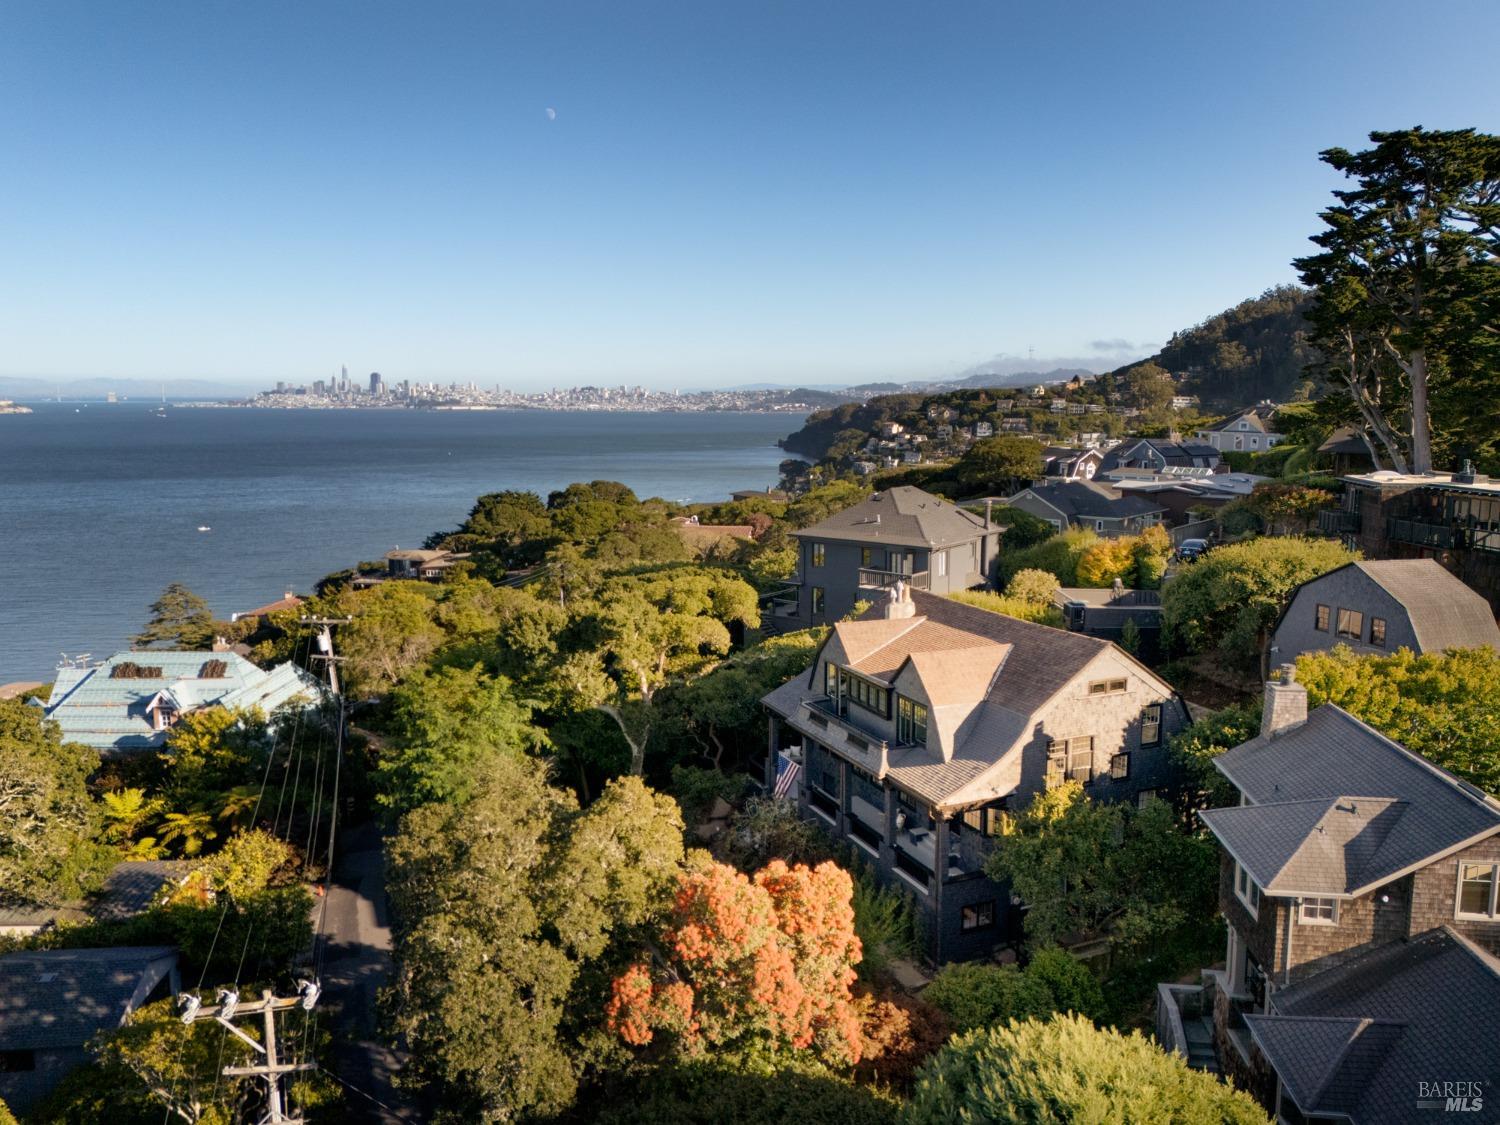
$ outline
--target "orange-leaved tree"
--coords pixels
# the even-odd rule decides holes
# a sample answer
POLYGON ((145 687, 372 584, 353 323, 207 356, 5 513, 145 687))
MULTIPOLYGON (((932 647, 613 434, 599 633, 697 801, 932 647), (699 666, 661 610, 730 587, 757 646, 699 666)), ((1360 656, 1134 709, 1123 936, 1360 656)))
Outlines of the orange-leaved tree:
POLYGON ((637 961, 615 980, 606 1010, 608 1027, 628 1043, 638 1047, 653 1043, 688 1054, 762 1043, 775 1048, 809 1049, 830 1063, 853 1064, 861 1058, 860 1018, 851 991, 862 950, 854 931, 851 878, 831 861, 811 868, 775 860, 750 878, 728 866, 708 861, 682 874, 671 912, 649 957, 637 961))

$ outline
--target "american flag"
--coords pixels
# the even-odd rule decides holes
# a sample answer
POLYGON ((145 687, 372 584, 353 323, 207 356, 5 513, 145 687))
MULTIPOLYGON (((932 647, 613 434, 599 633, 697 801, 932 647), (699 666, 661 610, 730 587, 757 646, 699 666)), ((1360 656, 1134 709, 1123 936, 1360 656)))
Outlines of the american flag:
POLYGON ((772 794, 777 798, 783 798, 790 795, 800 772, 800 765, 794 761, 784 752, 779 752, 776 776, 772 794))

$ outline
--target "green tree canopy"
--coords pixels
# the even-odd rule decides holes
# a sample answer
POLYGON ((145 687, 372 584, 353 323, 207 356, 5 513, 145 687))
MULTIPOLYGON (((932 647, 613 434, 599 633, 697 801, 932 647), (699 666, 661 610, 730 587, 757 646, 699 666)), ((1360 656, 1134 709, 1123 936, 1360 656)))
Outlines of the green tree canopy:
POLYGON ((1170 646, 1189 653, 1213 653, 1228 666, 1247 671, 1255 666, 1267 635, 1291 592, 1304 582, 1358 559, 1359 555, 1332 541, 1297 538, 1261 538, 1218 548, 1185 567, 1162 591, 1164 637, 1170 646))
POLYGON ((181 583, 173 582, 166 587, 161 595, 150 607, 151 617, 144 629, 132 638, 133 646, 143 648, 166 648, 188 650, 204 649, 213 642, 215 628, 213 616, 206 602, 181 583))
POLYGON ((1331 651, 1304 654, 1297 659, 1298 680, 1307 687, 1310 705, 1336 704, 1410 749, 1491 794, 1500 793, 1500 654, 1489 648, 1463 649, 1417 655, 1404 648, 1388 656, 1359 656, 1343 645, 1331 651))
POLYGON ((971 491, 1007 494, 1040 477, 1043 470, 1040 443, 1031 438, 1009 435, 998 435, 976 441, 959 461, 956 470, 960 483, 971 491))
POLYGON ((98 764, 97 754, 86 746, 63 742, 57 724, 44 719, 41 710, 18 700, 0 700, 0 900, 55 904, 71 900, 100 883, 109 861, 107 850, 95 844, 100 818, 89 796, 86 781, 98 764))
POLYGON ((1097 1028, 1081 1016, 1058 1016, 1046 1021, 1027 1020, 958 1035, 924 1067, 903 1119, 907 1125, 980 1125, 991 1122, 1108 1122, 1126 1125, 1216 1122, 1225 1125, 1265 1125, 1268 1116, 1253 1099, 1210 1074, 1189 1068, 1185 1060, 1166 1052, 1139 1033, 1097 1028))
POLYGON ((1420 127, 1369 134, 1374 147, 1356 153, 1333 147, 1319 154, 1325 163, 1355 181, 1355 186, 1333 193, 1338 201, 1321 214, 1326 228, 1311 238, 1322 250, 1293 263, 1318 294, 1308 315, 1325 358, 1325 373, 1352 402, 1379 449, 1395 468, 1421 473, 1433 468, 1434 446, 1441 453, 1492 454, 1500 425, 1495 376, 1500 364, 1500 208, 1500 137, 1470 129, 1431 131, 1420 127))

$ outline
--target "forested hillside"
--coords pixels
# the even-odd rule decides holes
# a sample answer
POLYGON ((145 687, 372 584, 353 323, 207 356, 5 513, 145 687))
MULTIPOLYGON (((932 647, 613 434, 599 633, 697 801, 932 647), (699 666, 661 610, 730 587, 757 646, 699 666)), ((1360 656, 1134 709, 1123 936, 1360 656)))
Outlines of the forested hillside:
POLYGON ((1174 336, 1152 360, 1171 373, 1189 372, 1186 390, 1198 396, 1206 408, 1231 409, 1266 399, 1282 402, 1292 399, 1299 385, 1308 378, 1304 369, 1316 356, 1307 339, 1308 326, 1303 316, 1313 300, 1311 291, 1290 285, 1271 289, 1174 336))

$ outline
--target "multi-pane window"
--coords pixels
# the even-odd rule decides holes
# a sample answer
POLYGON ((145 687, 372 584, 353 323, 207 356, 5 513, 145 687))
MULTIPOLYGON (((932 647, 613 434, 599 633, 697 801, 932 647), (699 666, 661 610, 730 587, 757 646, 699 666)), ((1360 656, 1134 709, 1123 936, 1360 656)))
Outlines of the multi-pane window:
POLYGON ((907 744, 926 745, 928 733, 928 710, 925 705, 903 696, 898 696, 897 713, 897 732, 898 742, 907 744))
POLYGON ((1090 682, 1088 686, 1088 694, 1092 696, 1125 692, 1128 681, 1124 678, 1113 679, 1090 682))
POLYGON ((1372 617, 1370 623, 1369 643, 1373 646, 1384 647, 1386 642, 1386 620, 1382 618, 1372 617))
POLYGON ((945 577, 947 574, 948 554, 945 550, 932 553, 934 574, 938 577, 945 577))
POLYGON ((1156 746, 1161 742, 1162 704, 1156 703, 1147 706, 1143 712, 1140 740, 1141 745, 1145 747, 1156 746))
POLYGON ((1126 752, 1114 754, 1111 758, 1110 777, 1119 780, 1129 778, 1130 754, 1126 752))
POLYGON ((1065 778, 1087 783, 1093 779, 1093 736, 1051 740, 1048 749, 1048 784, 1056 784, 1065 778))
POLYGON ((1338 900, 1331 897, 1306 897, 1300 900, 1298 919, 1301 924, 1314 924, 1333 925, 1337 923, 1337 914, 1338 900))
POLYGON ((1359 611, 1342 608, 1338 609, 1336 634, 1338 637, 1356 640, 1362 639, 1363 629, 1363 614, 1359 611))
POLYGON ((873 549, 864 546, 861 550, 861 566, 867 568, 872 567, 873 557, 873 549))
POLYGON ((1159 799, 1156 789, 1145 789, 1138 792, 1136 800, 1137 808, 1142 809, 1146 808, 1159 799))
POLYGON ((817 586, 811 587, 811 612, 815 615, 819 615, 823 613, 825 609, 825 592, 823 587, 817 586))
POLYGON ((961 907, 961 931, 965 932, 984 929, 994 925, 996 905, 995 899, 981 902, 961 907))
POLYGON ((889 705, 890 693, 889 689, 845 670, 840 670, 841 692, 844 698, 885 718, 889 718, 889 705))
POLYGON ((1315 628, 1319 631, 1325 632, 1329 631, 1331 611, 1329 605, 1317 604, 1315 614, 1315 628))
POLYGON ((811 547, 811 565, 815 567, 820 567, 824 566, 826 558, 826 549, 824 543, 813 543, 811 547))
POLYGON ((825 665, 825 676, 824 691, 829 697, 836 698, 839 693, 839 671, 837 665, 829 660, 825 665))
POLYGON ((1248 872, 1236 861, 1235 868, 1235 891, 1236 895, 1249 912, 1253 918, 1258 918, 1258 911, 1260 903, 1260 889, 1248 872))
POLYGON ((961 820, 963 827, 978 834, 992 837, 1003 835, 1005 812, 1002 807, 989 806, 966 810, 962 815, 961 820))
POLYGON ((1493 919, 1500 915, 1500 910, 1497 906, 1497 885, 1500 881, 1500 865, 1460 863, 1458 895, 1456 914, 1461 917, 1472 917, 1493 919))

